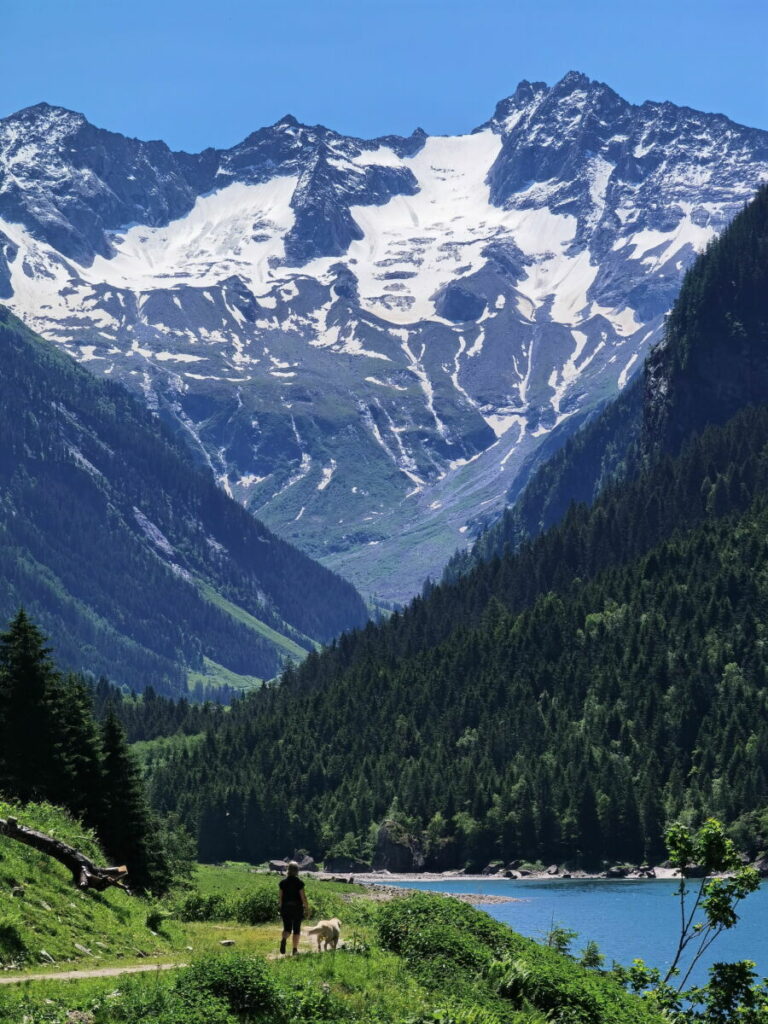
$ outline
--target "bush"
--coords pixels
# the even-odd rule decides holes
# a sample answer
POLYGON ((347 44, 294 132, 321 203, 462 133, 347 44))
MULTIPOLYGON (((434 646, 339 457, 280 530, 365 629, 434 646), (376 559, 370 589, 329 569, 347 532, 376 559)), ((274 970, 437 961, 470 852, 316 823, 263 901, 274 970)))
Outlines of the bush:
POLYGON ((644 1024, 661 1019, 640 1000, 629 995, 612 979, 584 968, 553 950, 518 935, 499 922, 463 903, 426 893, 420 893, 381 905, 378 927, 381 945, 405 958, 413 972, 425 983, 462 998, 465 1003, 474 995, 479 1010, 497 1011, 488 999, 494 991, 520 1012, 539 1011, 562 1024, 644 1024))
POLYGON ((234 953, 211 954, 196 960, 182 973, 176 983, 177 991, 184 992, 190 989, 223 999, 235 1014, 256 1018, 266 1014, 274 1015, 280 1004, 280 997, 263 959, 254 955, 234 953))
POLYGON ((230 916, 230 906, 225 896, 221 894, 213 894, 205 895, 196 890, 182 896, 175 904, 174 913, 182 922, 199 922, 225 919, 230 916))
POLYGON ((265 888, 258 888, 233 898, 231 906, 232 915, 239 923, 253 925, 277 920, 279 916, 278 909, 278 903, 274 892, 265 888))
POLYGON ((441 895, 426 893, 417 893, 381 905, 378 916, 378 931, 381 945, 392 952, 407 956, 419 934, 435 929, 443 935, 454 930, 464 936, 470 936, 484 947, 486 952, 499 957, 510 951, 518 937, 505 926, 468 905, 441 895))
MULTIPOLYGON (((241 1024, 231 1012, 226 1000, 207 992, 202 992, 190 986, 184 989, 161 987, 149 987, 144 983, 127 979, 118 998, 106 1000, 95 1010, 95 1024, 241 1024)), ((51 1021, 64 1020, 54 1012, 51 1021)))

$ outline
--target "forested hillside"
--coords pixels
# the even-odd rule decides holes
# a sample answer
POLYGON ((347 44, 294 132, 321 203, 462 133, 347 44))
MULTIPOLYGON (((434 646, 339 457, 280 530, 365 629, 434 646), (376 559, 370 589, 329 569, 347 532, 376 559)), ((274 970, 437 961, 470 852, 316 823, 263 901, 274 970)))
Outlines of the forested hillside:
POLYGON ((495 856, 594 861, 658 855, 663 821, 681 815, 717 814, 728 820, 768 803, 765 630, 768 506, 768 410, 745 411, 725 428, 711 428, 675 460, 667 459, 623 489, 611 489, 592 509, 574 508, 564 523, 510 557, 485 563, 456 585, 439 587, 386 625, 343 637, 332 649, 284 676, 282 684, 240 702, 198 749, 160 770, 152 781, 155 802, 162 809, 179 807, 189 824, 199 824, 203 856, 260 859, 291 843, 323 852, 351 833, 362 847, 370 825, 397 807, 411 829, 428 831, 436 865, 476 864, 495 856))
POLYGON ((453 578, 475 562, 518 546, 521 542, 560 521, 573 501, 591 503, 608 480, 631 477, 658 451, 677 453, 686 437, 710 424, 723 424, 743 406, 768 400, 768 185, 764 185, 751 202, 697 260, 684 279, 681 291, 666 323, 664 340, 652 351, 643 370, 617 399, 610 403, 531 476, 530 481, 497 523, 479 537, 472 551, 455 556, 448 569, 446 578, 453 578))
POLYGON ((0 619, 8 619, 22 603, 48 634, 62 664, 104 675, 138 690, 149 684, 164 692, 183 693, 191 672, 200 678, 274 677, 288 656, 300 658, 307 649, 367 620, 364 603, 352 586, 279 539, 217 487, 209 471, 197 467, 183 444, 121 387, 91 375, 0 307, 0 433, 0 619))
MULTIPOLYGON (((632 391, 613 410, 619 434, 595 422, 582 450, 599 440, 605 485, 593 505, 573 505, 560 524, 523 543, 517 552, 484 560, 454 582, 439 585, 384 625, 344 636, 328 650, 285 674, 281 684, 240 703, 198 748, 159 769, 152 782, 159 808, 179 807, 187 823, 199 829, 202 855, 262 858, 291 843, 322 853, 339 845, 364 853, 371 824, 392 813, 425 838, 435 865, 474 864, 494 856, 582 861, 659 855, 662 824, 673 817, 715 814, 730 822, 768 805, 764 630, 768 560, 768 406, 748 407, 756 392, 746 391, 742 410, 727 424, 691 434, 678 455, 664 442, 652 452, 647 442, 649 418, 632 391), (628 442, 636 443, 632 473, 616 474, 628 442)), ((748 282, 733 298, 753 297, 748 350, 764 362, 767 339, 759 327, 767 299, 751 269, 754 234, 742 224, 763 224, 764 191, 724 242, 713 245, 690 274, 711 281, 710 260, 728 277, 717 246, 726 246, 732 280, 748 282)), ((716 367, 696 372, 697 342, 688 318, 684 390, 712 378, 716 367)), ((665 351, 670 360, 684 337, 669 329, 665 351)), ((721 406, 713 402, 707 416, 717 422, 721 406)), ((709 317, 709 304, 701 298, 701 316, 709 317)))

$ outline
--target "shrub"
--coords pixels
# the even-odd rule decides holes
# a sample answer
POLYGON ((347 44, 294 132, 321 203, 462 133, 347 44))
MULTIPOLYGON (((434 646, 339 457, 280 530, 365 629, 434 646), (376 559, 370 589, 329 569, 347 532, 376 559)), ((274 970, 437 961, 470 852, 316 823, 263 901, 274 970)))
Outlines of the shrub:
MULTIPOLYGON (((240 1024, 223 998, 190 986, 184 988, 148 987, 146 983, 127 979, 121 989, 121 993, 117 998, 102 1001, 95 1009, 94 1024, 240 1024)), ((54 1012, 51 1021, 59 1021, 64 1019, 54 1012)), ((34 1021, 50 1019, 35 1016, 34 1021)))
POLYGON ((241 923, 252 925, 273 921, 278 918, 278 903, 274 892, 265 888, 257 888, 238 896, 232 901, 231 910, 233 918, 241 923))
POLYGON ((190 989, 224 999, 233 1013, 256 1018, 264 1014, 275 1014, 280 1004, 280 997, 263 959, 254 955, 234 953, 211 954, 196 960, 185 970, 176 982, 177 991, 184 992, 190 989))
POLYGON ((213 894, 205 895, 196 890, 185 894, 176 902, 174 912, 181 921, 188 922, 197 922, 226 919, 230 914, 229 904, 225 896, 221 894, 213 894))

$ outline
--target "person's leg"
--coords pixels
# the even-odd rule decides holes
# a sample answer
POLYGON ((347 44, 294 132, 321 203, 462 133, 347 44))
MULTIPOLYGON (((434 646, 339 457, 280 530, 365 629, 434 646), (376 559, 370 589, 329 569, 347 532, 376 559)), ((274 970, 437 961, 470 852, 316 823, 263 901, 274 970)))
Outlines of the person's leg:
POLYGON ((292 940, 293 950, 293 956, 298 953, 301 925, 301 918, 297 918, 294 923, 292 940))
POLYGON ((280 953, 285 955, 286 949, 286 943, 288 938, 290 934, 290 930, 283 930, 281 937, 280 948, 280 953))

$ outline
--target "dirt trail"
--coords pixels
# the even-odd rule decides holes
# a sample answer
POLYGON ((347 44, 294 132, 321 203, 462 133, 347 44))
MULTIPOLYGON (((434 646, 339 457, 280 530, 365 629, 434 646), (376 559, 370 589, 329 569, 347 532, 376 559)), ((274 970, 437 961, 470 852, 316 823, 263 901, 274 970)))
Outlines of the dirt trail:
POLYGON ((30 974, 11 975, 5 976, 0 973, 0 985, 7 984, 18 984, 30 981, 57 980, 74 980, 86 978, 113 977, 129 974, 168 970, 185 967, 186 963, 161 963, 130 966, 53 972, 30 974))

